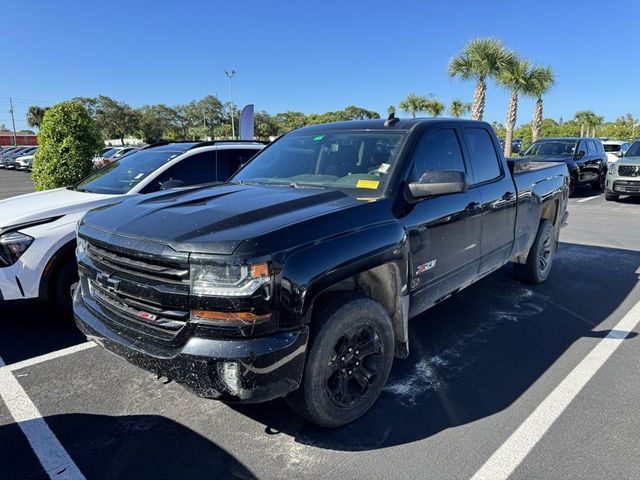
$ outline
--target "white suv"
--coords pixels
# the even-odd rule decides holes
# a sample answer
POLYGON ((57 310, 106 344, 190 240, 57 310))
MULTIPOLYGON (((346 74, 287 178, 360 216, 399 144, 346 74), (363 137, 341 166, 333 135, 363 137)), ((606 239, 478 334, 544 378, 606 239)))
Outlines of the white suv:
POLYGON ((640 196, 640 141, 635 141, 627 151, 626 154, 615 163, 609 164, 606 180, 605 189, 605 196, 606 200, 613 201, 618 200, 620 195, 625 195, 640 196))
POLYGON ((607 155, 607 159, 609 163, 614 163, 626 153, 631 146, 630 142, 622 141, 609 140, 602 142, 605 151, 607 155))
POLYGON ((126 156, 93 173, 74 186, 22 195, 0 201, 0 303, 4 301, 36 298, 50 300, 58 310, 67 315, 71 315, 71 298, 78 279, 74 256, 76 224, 88 210, 106 205, 125 195, 142 194, 167 189, 226 180, 242 165, 265 146, 260 142, 214 141, 210 142, 181 142, 157 144, 126 156))

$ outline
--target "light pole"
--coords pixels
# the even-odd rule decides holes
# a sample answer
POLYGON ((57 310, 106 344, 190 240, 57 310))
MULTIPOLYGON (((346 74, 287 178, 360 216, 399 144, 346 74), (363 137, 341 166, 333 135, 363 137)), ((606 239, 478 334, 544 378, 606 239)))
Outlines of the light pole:
POLYGON ((233 137, 231 138, 235 140, 235 134, 234 113, 233 93, 232 84, 232 78, 238 73, 234 70, 229 71, 225 70, 225 73, 229 79, 230 83, 230 91, 231 113, 232 136, 233 137))

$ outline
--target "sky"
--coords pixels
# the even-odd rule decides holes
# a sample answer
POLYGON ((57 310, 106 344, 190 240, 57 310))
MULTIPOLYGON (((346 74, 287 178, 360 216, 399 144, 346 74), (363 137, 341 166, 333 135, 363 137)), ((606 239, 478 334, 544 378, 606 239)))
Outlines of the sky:
MULTIPOLYGON (((453 0, 431 1, 326 0, 318 1, 231 1, 78 1, 50 2, 22 0, 3 4, 1 33, 4 45, 0 70, 0 122, 10 127, 9 97, 14 99, 17 129, 27 128, 24 114, 29 105, 48 105, 77 96, 106 95, 136 107, 151 103, 180 104, 214 93, 224 102, 230 99, 229 82, 224 70, 237 70, 233 83, 234 102, 241 107, 249 103, 272 114, 288 110, 317 114, 355 105, 385 114, 389 105, 397 105, 409 93, 431 96, 447 104, 455 98, 471 102, 475 84, 451 79, 446 74, 447 64, 473 37, 496 37, 521 56, 554 68, 558 84, 545 99, 545 117, 571 119, 576 111, 590 109, 610 120, 628 112, 640 117, 640 61, 640 35, 633 26, 640 14, 639 1, 546 0, 532 1, 453 0)), ((509 93, 490 83, 484 119, 504 123, 509 93)), ((534 101, 525 98, 519 103, 518 124, 530 122, 534 101)))

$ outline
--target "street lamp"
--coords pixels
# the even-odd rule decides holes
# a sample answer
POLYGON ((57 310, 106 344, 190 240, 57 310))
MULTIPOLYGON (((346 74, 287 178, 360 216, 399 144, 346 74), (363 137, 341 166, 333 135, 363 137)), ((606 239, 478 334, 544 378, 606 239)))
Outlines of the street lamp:
POLYGON ((235 139, 235 134, 234 113, 233 93, 232 84, 232 78, 238 73, 234 70, 229 71, 225 70, 225 75, 229 78, 230 84, 230 91, 231 113, 232 136, 232 139, 235 139))

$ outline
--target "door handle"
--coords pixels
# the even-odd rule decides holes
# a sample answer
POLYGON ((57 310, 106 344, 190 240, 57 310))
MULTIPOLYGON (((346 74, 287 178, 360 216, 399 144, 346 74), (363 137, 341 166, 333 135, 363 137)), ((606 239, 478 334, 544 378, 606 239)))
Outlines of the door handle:
POLYGON ((481 204, 480 204, 476 202, 471 202, 466 206, 465 211, 470 215, 476 215, 482 212, 483 209, 481 204))
POLYGON ((509 201, 513 199, 515 195, 514 192, 507 192, 502 196, 502 200, 509 201))

